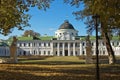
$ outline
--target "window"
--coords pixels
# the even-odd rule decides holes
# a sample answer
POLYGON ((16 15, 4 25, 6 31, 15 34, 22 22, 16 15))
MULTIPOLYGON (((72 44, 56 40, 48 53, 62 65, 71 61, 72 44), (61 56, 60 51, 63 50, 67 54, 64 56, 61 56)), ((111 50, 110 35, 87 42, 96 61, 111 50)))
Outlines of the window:
POLYGON ((78 55, 77 51, 75 51, 76 57, 78 55))
POLYGON ((39 55, 41 55, 41 51, 39 51, 39 55))
POLYGON ((46 47, 46 43, 44 43, 45 48, 46 47))
POLYGON ((26 43, 23 44, 25 48, 26 44, 26 43))
POLYGON ((34 42, 34 46, 35 48, 35 44, 34 42))
POLYGON ((22 45, 20 42, 19 44, 20 48, 22 45))
POLYGON ((65 43, 65 47, 68 47, 68 43, 65 43))
POLYGON ((85 53, 85 51, 82 51, 83 56, 85 53))
POLYGON ((60 43, 60 47, 62 47, 62 43, 60 43))
POLYGON ((39 46, 41 46, 41 43, 39 43, 39 46))
POLYGON ((73 43, 72 44, 71 42, 70 47, 73 47, 73 43))
POLYGON ((103 43, 102 41, 103 47, 105 45, 104 41, 103 43))
POLYGON ((113 47, 114 46, 114 42, 112 42, 113 47))
POLYGON ((55 55, 57 55, 57 50, 56 53, 55 55))
POLYGON ((85 44, 83 41, 82 45, 84 46, 85 44))
POLYGON ((57 47, 57 43, 55 43, 55 47, 57 47))
POLYGON ((119 44, 119 42, 117 42, 117 47, 119 44))
POLYGON ((44 51, 44 55, 46 55, 46 51, 44 51))
POLYGON ((79 47, 79 43, 75 43, 75 47, 79 47))
POLYGON ((94 42, 92 42, 92 46, 94 46, 94 42))
POLYGON ((50 51, 48 51, 48 55, 50 55, 50 51))
POLYGON ((71 56, 73 56, 73 51, 71 51, 71 56))
POLYGON ((30 47, 30 43, 28 43, 29 48, 30 47))
POLYGON ((62 51, 60 51, 60 56, 62 56, 62 51))
POLYGON ((48 46, 50 46, 50 43, 48 43, 48 46))
POLYGON ((105 55, 105 51, 103 51, 103 55, 105 55))

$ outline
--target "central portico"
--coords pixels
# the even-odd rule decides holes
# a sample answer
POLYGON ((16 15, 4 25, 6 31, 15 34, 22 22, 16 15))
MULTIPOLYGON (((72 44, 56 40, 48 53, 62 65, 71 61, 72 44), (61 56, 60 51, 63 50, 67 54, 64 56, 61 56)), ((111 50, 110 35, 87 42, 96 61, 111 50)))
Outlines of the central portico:
MULTIPOLYGON (((78 31, 76 30, 75 29, 71 23, 70 24, 68 20, 65 20, 63 24, 61 24, 59 28, 55 33, 55 37, 58 39, 54 40, 53 41, 53 48, 54 46, 53 51, 54 55, 61 56, 76 56, 82 54, 82 52, 80 52, 80 47, 81 43, 80 45, 80 40, 76 40, 76 36, 78 36, 78 31)), ((82 46, 81 47, 82 49, 82 46)))

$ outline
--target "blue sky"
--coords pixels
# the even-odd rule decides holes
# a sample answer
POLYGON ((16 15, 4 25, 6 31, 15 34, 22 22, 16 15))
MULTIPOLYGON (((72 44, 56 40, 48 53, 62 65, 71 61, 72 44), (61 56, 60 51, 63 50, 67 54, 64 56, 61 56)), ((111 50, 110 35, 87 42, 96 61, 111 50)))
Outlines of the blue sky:
POLYGON ((63 0, 54 0, 56 1, 52 2, 50 8, 45 11, 43 10, 39 10, 36 8, 31 8, 29 12, 28 13, 32 16, 29 22, 31 25, 31 27, 27 27, 23 29, 25 29, 24 31, 20 31, 16 29, 14 29, 12 33, 7 36, 0 35, 1 39, 6 39, 10 36, 15 36, 15 35, 19 36, 22 35, 25 30, 34 30, 34 31, 39 33, 43 36, 45 34, 49 35, 50 36, 54 36, 54 33, 60 26, 64 21, 64 20, 68 20, 74 27, 75 29, 79 31, 78 35, 79 34, 80 36, 85 35, 86 35, 86 28, 85 28, 86 26, 83 21, 79 20, 79 21, 75 19, 75 16, 71 13, 74 11, 76 11, 81 9, 84 7, 77 8, 74 6, 72 6, 72 7, 68 4, 63 3, 63 0))

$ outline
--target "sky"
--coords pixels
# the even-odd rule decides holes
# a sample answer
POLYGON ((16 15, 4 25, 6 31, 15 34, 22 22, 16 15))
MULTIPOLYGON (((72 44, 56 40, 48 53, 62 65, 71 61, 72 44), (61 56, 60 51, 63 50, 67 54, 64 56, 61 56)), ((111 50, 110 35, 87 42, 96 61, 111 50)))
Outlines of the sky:
POLYGON ((84 21, 80 20, 76 20, 75 18, 76 18, 72 13, 75 11, 77 11, 84 8, 82 7, 84 6, 80 6, 80 8, 76 8, 75 6, 72 6, 68 4, 63 3, 63 0, 55 0, 55 1, 51 3, 50 8, 45 11, 43 10, 39 10, 35 7, 36 8, 31 8, 29 12, 28 13, 32 16, 30 20, 29 21, 30 25, 31 23, 31 27, 26 27, 25 26, 24 31, 22 31, 15 29, 13 29, 12 33, 7 36, 4 36, 0 34, 0 38, 2 39, 6 39, 10 37, 11 36, 19 36, 23 35, 23 34, 25 30, 32 30, 41 34, 41 36, 45 36, 43 35, 46 34, 49 36, 54 36, 55 32, 65 20, 67 20, 73 25, 75 29, 79 31, 78 34, 79 36, 83 36, 86 35, 86 27, 85 29, 86 25, 85 26, 84 21))

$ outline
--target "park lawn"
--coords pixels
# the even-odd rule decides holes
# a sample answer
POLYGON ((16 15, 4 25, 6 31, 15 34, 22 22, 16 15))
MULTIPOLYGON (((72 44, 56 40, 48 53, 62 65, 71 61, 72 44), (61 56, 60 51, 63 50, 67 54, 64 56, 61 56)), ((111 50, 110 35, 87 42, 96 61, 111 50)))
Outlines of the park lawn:
MULTIPOLYGON (((87 64, 83 63, 83 59, 82 61, 77 58, 79 57, 48 57, 50 58, 45 58, 40 61, 40 60, 36 63, 34 58, 33 63, 31 59, 31 63, 28 59, 28 63, 27 60, 23 59, 20 60, 20 63, 16 64, 0 64, 0 80, 94 80, 96 79, 95 75, 96 71, 95 64, 87 64), (55 60, 57 61, 54 61, 55 60)), ((108 65, 110 64, 100 64, 100 80, 120 80, 120 64, 108 65)))
POLYGON ((74 63, 78 64, 82 64, 86 62, 84 61, 86 60, 82 59, 80 61, 79 57, 73 56, 54 56, 54 57, 52 56, 48 57, 50 56, 44 57, 46 56, 42 57, 38 56, 40 57, 33 56, 35 57, 30 58, 32 57, 19 58, 19 60, 18 58, 19 63, 39 63, 46 64, 44 63, 48 64, 46 63, 50 64, 48 63, 60 64, 64 64, 73 63, 76 64, 74 63))

